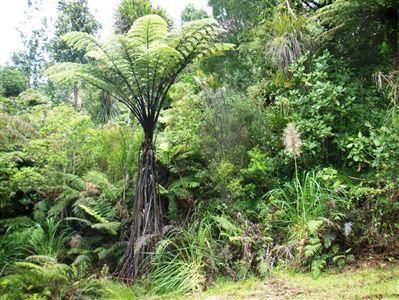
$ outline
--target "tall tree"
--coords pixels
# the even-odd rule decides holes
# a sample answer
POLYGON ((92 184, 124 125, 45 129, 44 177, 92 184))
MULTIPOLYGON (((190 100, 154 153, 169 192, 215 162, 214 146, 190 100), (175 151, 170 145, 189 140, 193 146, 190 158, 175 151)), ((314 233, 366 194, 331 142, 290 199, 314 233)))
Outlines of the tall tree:
POLYGON ((258 40, 255 35, 255 31, 264 20, 270 18, 279 0, 247 0, 243 2, 242 0, 208 0, 208 4, 212 9, 214 17, 226 31, 224 37, 226 41, 233 43, 237 45, 238 50, 228 56, 210 59, 203 68, 208 72, 215 74, 222 80, 231 83, 231 86, 237 89, 244 89, 251 85, 259 78, 265 78, 262 66, 265 64, 264 53, 257 44, 258 40))
POLYGON ((221 31, 215 20, 205 19, 188 23, 180 28, 179 33, 170 33, 167 22, 161 17, 156 15, 149 15, 137 19, 126 35, 114 35, 108 42, 100 42, 94 36, 80 32, 69 33, 64 36, 66 43, 75 49, 85 51, 87 56, 94 60, 88 64, 66 63, 56 65, 48 70, 48 74, 52 79, 61 81, 77 77, 108 93, 114 98, 126 105, 141 125, 145 136, 141 148, 129 240, 128 247, 116 274, 120 278, 134 278, 143 273, 145 266, 144 262, 145 254, 153 250, 156 242, 162 235, 163 221, 155 168, 155 149, 153 143, 154 133, 161 110, 165 104, 168 91, 184 68, 196 58, 230 49, 232 45, 215 43, 221 31))
POLYGON ((204 9, 200 8, 196 8, 193 3, 189 3, 183 10, 181 13, 181 19, 182 23, 192 21, 201 19, 209 17, 207 12, 204 9))
MULTIPOLYGON (((57 9, 58 15, 55 25, 55 30, 54 37, 50 44, 50 50, 55 62, 70 62, 83 63, 87 62, 84 51, 79 51, 68 46, 65 41, 61 40, 63 35, 69 32, 76 31, 85 32, 89 34, 95 34, 101 27, 99 23, 91 13, 88 6, 87 0, 59 0, 57 9)), ((79 109, 81 104, 79 99, 77 83, 73 83, 73 96, 75 107, 79 109)))
POLYGON ((99 23, 92 14, 89 9, 87 0, 59 0, 57 10, 58 14, 55 26, 54 38, 52 40, 50 46, 55 62, 73 62, 82 63, 87 62, 84 51, 78 51, 68 46, 65 41, 61 40, 63 35, 69 32, 76 31, 85 32, 91 34, 95 34, 101 27, 99 23))
POLYGON ((40 12, 43 11, 43 5, 42 0, 32 0, 28 2, 28 7, 24 13, 26 17, 25 20, 18 30, 24 47, 19 51, 12 54, 12 61, 15 67, 22 72, 28 77, 30 86, 37 86, 42 80, 42 71, 46 68, 48 61, 48 55, 47 51, 48 43, 48 33, 47 29, 48 25, 48 19, 44 16, 40 16, 40 12), (33 18, 40 18, 40 23, 32 28, 33 18))
POLYGON ((149 0, 122 0, 117 8, 115 12, 115 22, 114 27, 115 29, 115 33, 127 33, 131 27, 134 22, 139 18, 146 15, 153 14, 158 15, 165 19, 170 26, 172 25, 172 20, 168 16, 165 10, 159 7, 153 7, 149 0))
POLYGON ((279 1, 275 0, 252 0, 246 1, 244 6, 242 0, 208 0, 208 4, 213 10, 213 15, 230 34, 234 39, 238 39, 240 34, 252 28, 263 18, 265 13, 268 14, 270 9, 279 1))

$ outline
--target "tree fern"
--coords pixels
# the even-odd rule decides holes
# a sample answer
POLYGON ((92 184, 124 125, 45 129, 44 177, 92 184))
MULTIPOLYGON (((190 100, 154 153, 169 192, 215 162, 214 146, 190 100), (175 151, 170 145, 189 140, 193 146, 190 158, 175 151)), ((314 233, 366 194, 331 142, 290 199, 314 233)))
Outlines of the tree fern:
MULTIPOLYGON (((232 48, 230 44, 220 44, 216 42, 218 37, 222 31, 214 20, 206 19, 187 23, 175 32, 169 32, 168 24, 163 18, 157 15, 147 15, 136 20, 126 35, 114 35, 107 41, 103 42, 86 33, 80 32, 72 32, 65 35, 64 40, 70 47, 86 53, 86 57, 91 58, 91 63, 86 65, 70 63, 58 64, 48 69, 47 74, 52 81, 64 82, 78 78, 92 85, 126 106, 142 127, 145 137, 141 148, 133 218, 130 235, 130 244, 124 256, 124 261, 117 272, 120 277, 126 278, 135 277, 144 271, 144 255, 151 251, 153 247, 149 245, 139 253, 135 253, 134 248, 140 237, 154 234, 159 238, 162 232, 163 219, 160 201, 158 195, 155 168, 155 152, 153 142, 154 133, 160 113, 166 102, 166 96, 170 88, 184 68, 195 59, 205 55, 216 54, 232 48)), ((92 214, 92 210, 87 213, 92 214)))

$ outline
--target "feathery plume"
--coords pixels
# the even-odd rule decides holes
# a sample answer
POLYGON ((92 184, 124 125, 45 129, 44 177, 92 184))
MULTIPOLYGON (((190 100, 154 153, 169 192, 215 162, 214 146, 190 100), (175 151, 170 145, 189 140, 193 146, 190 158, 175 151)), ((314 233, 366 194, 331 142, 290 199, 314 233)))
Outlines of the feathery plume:
POLYGON ((286 151, 287 151, 295 156, 299 156, 301 152, 301 148, 302 142, 300 135, 295 125, 291 123, 289 123, 283 132, 283 140, 285 147, 286 151))

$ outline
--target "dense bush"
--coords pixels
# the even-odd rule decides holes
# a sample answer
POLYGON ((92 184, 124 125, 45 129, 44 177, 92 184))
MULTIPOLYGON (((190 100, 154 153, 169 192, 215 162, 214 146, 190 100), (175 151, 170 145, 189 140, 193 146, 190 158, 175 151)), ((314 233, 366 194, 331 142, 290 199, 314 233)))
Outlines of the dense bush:
MULTIPOLYGON (((148 254, 148 271, 133 284, 126 278, 121 282, 114 281, 112 276, 123 258, 131 225, 138 156, 144 134, 126 107, 102 90, 77 81, 61 83, 47 81, 30 88, 28 79, 14 67, 0 67, 0 291, 0 299, 130 299, 169 294, 173 296, 205 290, 218 276, 241 280, 253 275, 261 277, 270 276, 275 268, 288 268, 318 276, 323 270, 342 267, 371 254, 389 258, 398 257, 399 241, 399 136, 397 58, 391 57, 396 51, 387 37, 396 30, 381 30, 390 24, 376 18, 392 1, 373 1, 372 14, 365 16, 359 5, 338 5, 341 1, 316 1, 320 7, 302 5, 305 1, 257 1, 243 6, 242 1, 209 1, 226 30, 222 39, 236 43, 235 52, 199 61, 185 71, 165 96, 165 108, 161 111, 154 138, 159 195, 165 227, 154 251, 148 254), (360 59, 345 54, 358 42, 367 49, 356 48, 360 59), (78 88, 80 105, 73 105, 71 90, 78 88), (366 36, 366 24, 379 31, 366 36), (370 52, 382 60, 364 61, 370 52), (355 41, 334 34, 342 30, 355 41), (329 17, 332 10, 336 14, 339 25, 329 17)), ((155 240, 152 235, 144 235, 132 251, 137 251, 155 240)), ((118 24, 130 24, 123 14, 119 14, 118 24)), ((140 6, 153 10, 149 1, 139 1, 140 6)), ((141 80, 154 84, 148 71, 141 80)), ((134 10, 129 1, 123 1, 130 10, 134 10)))

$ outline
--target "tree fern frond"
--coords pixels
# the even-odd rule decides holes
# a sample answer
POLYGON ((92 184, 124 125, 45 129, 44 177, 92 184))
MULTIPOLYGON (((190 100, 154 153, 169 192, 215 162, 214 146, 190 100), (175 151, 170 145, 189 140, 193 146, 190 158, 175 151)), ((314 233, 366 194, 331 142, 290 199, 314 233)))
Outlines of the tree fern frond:
POLYGON ((144 46, 149 49, 151 43, 155 41, 165 39, 168 33, 168 25, 165 20, 161 17, 157 15, 146 15, 136 20, 129 31, 127 35, 131 40, 134 46, 144 46))

